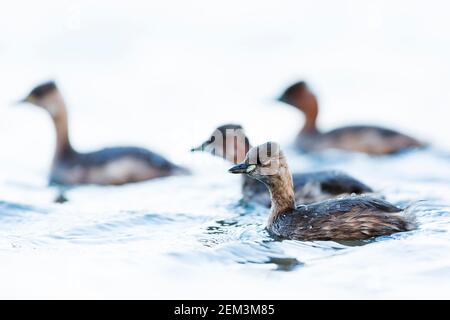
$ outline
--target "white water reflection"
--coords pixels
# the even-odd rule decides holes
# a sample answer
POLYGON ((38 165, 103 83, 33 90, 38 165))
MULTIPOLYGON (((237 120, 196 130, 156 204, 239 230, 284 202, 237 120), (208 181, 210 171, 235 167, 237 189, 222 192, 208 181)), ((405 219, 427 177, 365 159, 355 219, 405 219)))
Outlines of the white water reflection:
POLYGON ((207 1, 128 1, 127 6, 104 1, 46 1, 35 3, 17 1, 0 10, 0 147, 3 153, 0 162, 0 298, 418 298, 448 298, 450 283, 450 179, 449 72, 448 4, 437 1, 360 2, 232 1, 220 4, 207 1), (205 139, 216 126, 230 121, 243 124, 254 145, 270 140, 280 141, 287 152, 292 169, 298 170, 341 169, 359 178, 399 205, 425 199, 418 208, 419 230, 381 238, 364 246, 324 242, 273 241, 263 229, 267 215, 265 208, 240 204, 240 178, 227 173, 228 163, 204 154, 190 154, 187 150, 205 139), (177 177, 121 187, 84 187, 69 191, 67 204, 55 204, 56 191, 45 186, 55 138, 49 120, 39 109, 10 106, 39 81, 55 77, 68 101, 73 144, 82 151, 110 145, 133 144, 151 148, 194 170, 192 177, 177 177), (386 159, 332 152, 316 157, 299 156, 287 147, 303 120, 295 111, 273 100, 284 87, 297 78, 307 79, 319 95, 321 104, 320 125, 325 128, 356 122, 386 125, 431 141, 433 148, 386 159))

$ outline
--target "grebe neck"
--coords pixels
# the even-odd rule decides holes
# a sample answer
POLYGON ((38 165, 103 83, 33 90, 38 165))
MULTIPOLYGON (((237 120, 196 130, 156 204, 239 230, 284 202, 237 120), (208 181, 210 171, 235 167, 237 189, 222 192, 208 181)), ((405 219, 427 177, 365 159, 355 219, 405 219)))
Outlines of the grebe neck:
POLYGON ((290 210, 295 209, 295 196, 292 177, 287 167, 281 168, 280 172, 275 175, 270 176, 266 181, 262 181, 268 186, 271 196, 271 213, 269 219, 269 223, 273 222, 279 215, 290 210))
POLYGON ((297 106, 304 114, 305 120, 301 133, 317 133, 318 131, 316 125, 317 118, 319 112, 318 101, 315 95, 311 92, 308 89, 301 97, 298 101, 297 106))
POLYGON ((57 110, 58 110, 56 114, 52 114, 52 119, 55 127, 56 135, 56 143, 55 158, 59 158, 63 156, 68 153, 72 152, 73 150, 69 137, 68 116, 67 109, 65 103, 61 101, 57 106, 57 110))
POLYGON ((305 117, 305 121, 300 133, 303 134, 314 134, 319 133, 318 129, 317 128, 316 123, 318 115, 318 110, 316 105, 315 108, 313 108, 307 112, 304 112, 305 117))

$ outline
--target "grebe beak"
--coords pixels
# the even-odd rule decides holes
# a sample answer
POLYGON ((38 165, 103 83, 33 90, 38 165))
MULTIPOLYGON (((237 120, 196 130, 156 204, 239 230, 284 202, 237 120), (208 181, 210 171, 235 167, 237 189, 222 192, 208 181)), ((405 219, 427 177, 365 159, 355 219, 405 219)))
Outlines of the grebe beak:
POLYGON ((200 146, 192 148, 190 151, 190 152, 194 152, 203 151, 203 145, 200 145, 200 146))
POLYGON ((13 105, 21 105, 21 104, 29 102, 29 101, 28 97, 26 97, 22 99, 17 101, 13 102, 13 105))
POLYGON ((277 98, 276 97, 276 101, 283 102, 283 103, 287 103, 287 98, 285 94, 283 94, 277 98))
POLYGON ((255 170, 257 165, 245 163, 241 163, 234 166, 228 170, 231 173, 236 174, 249 173, 255 170))
POLYGON ((208 141, 205 142, 200 145, 200 146, 192 148, 190 151, 192 152, 205 151, 205 148, 211 143, 208 141))

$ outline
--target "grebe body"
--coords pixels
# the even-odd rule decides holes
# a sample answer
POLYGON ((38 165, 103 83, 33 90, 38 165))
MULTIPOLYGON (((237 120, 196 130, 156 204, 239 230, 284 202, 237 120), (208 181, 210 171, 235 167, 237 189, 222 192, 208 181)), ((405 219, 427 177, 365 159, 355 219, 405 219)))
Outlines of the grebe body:
POLYGON ((327 132, 323 132, 318 129, 316 125, 319 109, 317 98, 305 82, 301 81, 294 84, 285 90, 278 100, 294 107, 302 112, 305 116, 305 122, 295 141, 296 147, 303 152, 316 152, 331 149, 338 149, 348 151, 359 152, 374 155, 384 155, 397 153, 401 151, 424 147, 425 144, 409 136, 394 130, 377 126, 361 125, 348 126, 335 129, 327 132))
POLYGON ((235 173, 245 174, 264 183, 270 192, 271 198, 271 211, 268 221, 267 228, 271 234, 284 239, 305 240, 332 240, 336 241, 359 240, 411 230, 415 228, 414 218, 410 215, 405 215, 401 209, 384 200, 364 195, 343 197, 305 205, 296 205, 292 176, 288 167, 287 161, 278 144, 271 142, 250 149, 244 161, 232 167, 229 171, 235 173))
POLYGON ((55 83, 51 81, 35 87, 22 102, 30 103, 43 109, 51 116, 56 132, 56 148, 50 174, 50 183, 60 185, 75 185, 86 184, 109 185, 120 185, 133 182, 137 182, 179 174, 187 174, 188 170, 174 164, 160 155, 145 149, 136 147, 122 147, 108 148, 88 153, 77 152, 72 146, 69 139, 68 116, 67 109, 63 98, 55 83))
MULTIPOLYGON (((303 173, 295 173, 293 176, 293 181, 295 192, 295 198, 298 203, 310 203, 331 198, 345 194, 355 194, 370 193, 374 191, 363 183, 343 172, 334 170, 330 171, 322 171, 303 173)), ((236 164, 244 160, 246 154, 251 146, 248 138, 241 125, 233 124, 227 124, 219 127, 212 133, 211 137, 197 147, 190 151, 200 151, 207 152, 236 164)), ((269 192, 265 186, 261 182, 244 175, 243 177, 242 188, 243 200, 256 202, 265 206, 270 207, 271 202, 269 192)))

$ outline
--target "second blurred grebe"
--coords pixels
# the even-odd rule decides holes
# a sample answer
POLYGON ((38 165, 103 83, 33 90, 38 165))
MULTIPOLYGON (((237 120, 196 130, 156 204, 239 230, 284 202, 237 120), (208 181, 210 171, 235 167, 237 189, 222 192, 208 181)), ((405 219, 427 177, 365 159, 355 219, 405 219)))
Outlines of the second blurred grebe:
POLYGON ((383 200, 367 196, 352 196, 334 199, 307 205, 296 206, 292 177, 285 157, 277 144, 271 142, 250 149, 244 161, 231 168, 229 172, 247 175, 264 183, 270 192, 271 196, 271 212, 268 222, 267 229, 274 235, 285 239, 304 240, 335 240, 339 241, 352 240, 362 240, 377 236, 388 235, 399 232, 415 229, 415 219, 410 215, 402 215, 403 210, 383 200))
POLYGON ((160 155, 142 148, 134 147, 122 147, 108 148, 89 153, 80 153, 74 150, 69 139, 68 118, 66 106, 63 97, 54 82, 47 82, 34 88, 22 102, 27 102, 35 105, 47 111, 52 118, 56 131, 56 149, 51 170, 50 179, 50 184, 65 185, 94 184, 103 185, 119 185, 132 182, 136 182, 188 172, 186 170, 172 163, 160 155))
MULTIPOLYGON (((307 173, 295 174, 293 176, 296 202, 301 203, 310 203, 335 197, 344 194, 357 194, 374 192, 372 189, 354 178, 340 171, 319 171, 307 173)), ((244 160, 246 154, 251 147, 249 140, 244 131, 242 126, 234 124, 227 124, 217 128, 213 133, 209 139, 190 151, 201 151, 208 152, 225 159, 235 164, 244 160)), ((244 176, 243 181, 242 189, 244 200, 257 202, 270 208, 270 195, 266 187, 257 180, 244 176)))
POLYGON ((316 126, 316 121, 319 110, 317 99, 303 80, 288 87, 278 100, 293 106, 303 112, 305 116, 305 123, 296 140, 296 144, 299 149, 303 151, 318 151, 332 148, 377 155, 390 154, 398 152, 406 149, 419 148, 424 146, 424 144, 413 138, 393 130, 375 126, 349 126, 335 129, 325 133, 320 132, 316 126))

